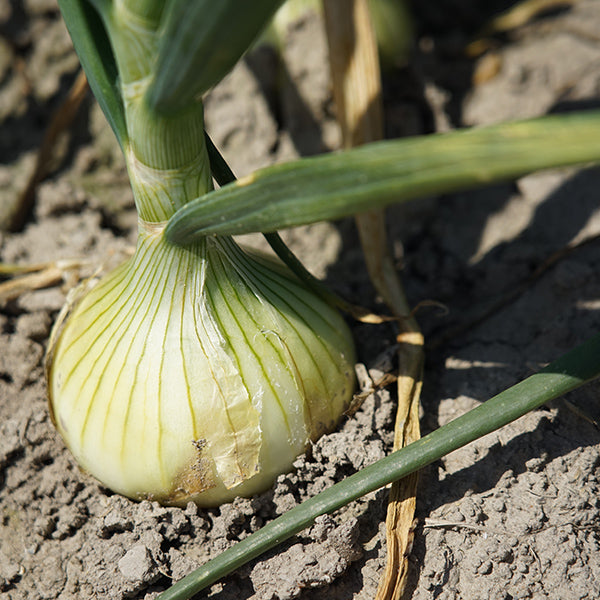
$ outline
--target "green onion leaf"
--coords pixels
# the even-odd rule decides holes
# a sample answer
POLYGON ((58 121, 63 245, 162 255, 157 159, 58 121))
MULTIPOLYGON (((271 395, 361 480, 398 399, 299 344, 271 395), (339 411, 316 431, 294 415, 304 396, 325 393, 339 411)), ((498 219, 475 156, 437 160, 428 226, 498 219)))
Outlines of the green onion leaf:
POLYGON ((375 143, 345 152, 314 157, 266 168, 190 202, 172 217, 166 229, 168 240, 184 244, 208 234, 234 235, 260 231, 264 233, 318 221, 335 219, 396 203, 429 195, 467 189, 518 177, 535 170, 600 160, 600 112, 555 116, 476 129, 375 143))
MULTIPOLYGON (((59 5, 68 30, 91 88, 118 140, 123 149, 128 139, 124 108, 118 81, 118 73, 116 63, 108 37, 101 18, 96 9, 84 0, 59 0, 59 5)), ((108 2, 98 2, 94 4, 104 12, 108 10, 108 2)))
POLYGON ((333 511, 366 494, 408 475, 441 458, 447 454, 511 422, 529 411, 574 389, 600 375, 600 334, 569 352, 545 368, 419 440, 367 467, 299 505, 236 544, 185 577, 159 596, 158 600, 186 600, 246 563, 311 525, 316 517, 333 511))
POLYGON ((264 27, 283 0, 257 0, 250 2, 235 0, 198 0, 191 2, 184 0, 173 0, 168 6, 161 28, 161 38, 155 76, 147 93, 148 100, 151 107, 164 114, 174 113, 188 106, 224 77, 246 51, 264 27))

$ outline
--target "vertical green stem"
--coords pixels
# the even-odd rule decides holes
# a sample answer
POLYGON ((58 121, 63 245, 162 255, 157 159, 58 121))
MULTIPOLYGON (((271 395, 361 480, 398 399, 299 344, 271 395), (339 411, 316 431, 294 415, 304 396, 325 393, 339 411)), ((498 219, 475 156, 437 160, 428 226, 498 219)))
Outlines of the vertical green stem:
POLYGON ((128 135, 130 143, 125 152, 128 170, 140 219, 149 222, 167 221, 181 206, 213 189, 203 131, 203 107, 200 99, 173 115, 161 115, 151 108, 147 101, 147 90, 151 83, 158 50, 161 12, 154 3, 117 0, 106 22, 119 71, 128 135))

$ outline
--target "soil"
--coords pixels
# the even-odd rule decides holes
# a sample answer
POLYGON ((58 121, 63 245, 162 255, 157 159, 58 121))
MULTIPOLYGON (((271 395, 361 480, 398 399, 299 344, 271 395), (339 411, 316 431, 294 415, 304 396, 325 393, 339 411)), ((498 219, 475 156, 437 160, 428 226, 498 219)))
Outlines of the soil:
MULTIPOLYGON (((42 360, 50 328, 73 281, 73 272, 66 270, 64 285, 25 293, 0 309, 0 599, 151 599, 179 578, 293 506, 390 452, 393 437, 394 389, 378 390, 338 431, 319 440, 269 492, 213 509, 167 508, 148 502, 136 503, 110 492, 80 470, 49 421, 42 360)), ((598 202, 600 168, 549 171, 483 190, 430 199, 390 210, 389 220, 394 250, 410 301, 436 300, 448 309, 422 308, 418 316, 428 342, 422 425, 425 434, 474 407, 589 337, 600 324, 600 212, 598 202)), ((536 411, 425 469, 420 478, 415 536, 407 597, 426 599, 592 599, 600 597, 600 385, 592 384, 536 411)), ((508 33, 488 38, 489 52, 469 59, 460 51, 502 4, 449 0, 415 4, 416 41, 410 63, 385 72, 386 117, 389 136, 489 123, 600 104, 600 8, 595 0, 582 0, 508 33)), ((320 19, 307 14, 289 28, 281 65, 270 48, 258 47, 210 94, 205 107, 209 132, 239 176, 271 163, 339 147, 320 19)), ((55 153, 58 170, 38 186, 36 207, 21 233, 0 233, 0 262, 25 264, 60 259, 82 259, 81 275, 134 244, 135 216, 119 149, 95 102, 89 97, 55 153)), ((205 595, 220 600, 373 599, 385 560, 384 521, 388 491, 380 490, 317 522, 314 526, 212 587, 205 595)), ((0 1, 0 206, 9 207, 24 186, 52 112, 60 105, 77 73, 77 61, 53 0, 0 1)), ((353 224, 348 220, 285 231, 285 239, 313 272, 354 303, 381 309, 366 275, 353 224)), ((360 362, 373 370, 380 355, 394 344, 393 330, 386 326, 354 325, 360 362)))

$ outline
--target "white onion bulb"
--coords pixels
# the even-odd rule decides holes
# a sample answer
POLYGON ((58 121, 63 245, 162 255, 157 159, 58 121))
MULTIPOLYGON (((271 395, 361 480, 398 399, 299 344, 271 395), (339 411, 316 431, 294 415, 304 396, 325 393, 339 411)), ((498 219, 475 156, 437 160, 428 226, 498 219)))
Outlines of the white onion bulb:
POLYGON ((136 499, 152 499, 168 504, 184 504, 190 500, 202 505, 217 505, 239 495, 250 495, 266 489, 278 474, 287 471, 309 442, 335 427, 349 402, 354 386, 354 352, 349 330, 338 312, 310 291, 282 264, 243 251, 231 238, 206 238, 189 247, 167 243, 160 225, 141 229, 135 255, 78 297, 53 330, 47 366, 51 412, 57 428, 81 466, 110 489, 136 499))

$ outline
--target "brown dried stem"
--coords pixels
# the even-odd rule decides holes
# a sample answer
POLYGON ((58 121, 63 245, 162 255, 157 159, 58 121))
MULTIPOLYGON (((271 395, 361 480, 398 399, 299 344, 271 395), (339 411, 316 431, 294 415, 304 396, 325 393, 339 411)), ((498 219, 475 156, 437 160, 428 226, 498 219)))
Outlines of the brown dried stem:
MULTIPOLYGON (((383 113, 379 64, 376 41, 368 9, 367 0, 323 0, 334 94, 344 147, 349 148, 383 138, 383 113)), ((407 572, 407 555, 412 544, 414 514, 416 501, 417 474, 393 483, 390 494, 386 524, 388 558, 386 568, 377 593, 377 600, 390 600, 400 598, 405 587, 407 572)), ((399 319, 400 332, 398 336, 399 348, 398 407, 395 428, 394 451, 420 438, 419 401, 422 378, 423 354, 423 339, 415 319, 411 317, 399 319)), ((404 317, 411 313, 390 254, 383 211, 372 211, 357 216, 356 221, 370 277, 378 292, 397 317, 404 317)))
POLYGON ((11 231, 20 231, 24 226, 33 208, 38 184, 55 168, 55 150, 57 142, 61 134, 69 129, 78 111, 80 105, 88 90, 87 80, 82 69, 75 80, 67 96, 55 112, 52 117, 38 151, 34 168, 29 178, 26 186, 17 199, 16 204, 7 222, 7 229, 11 231))

